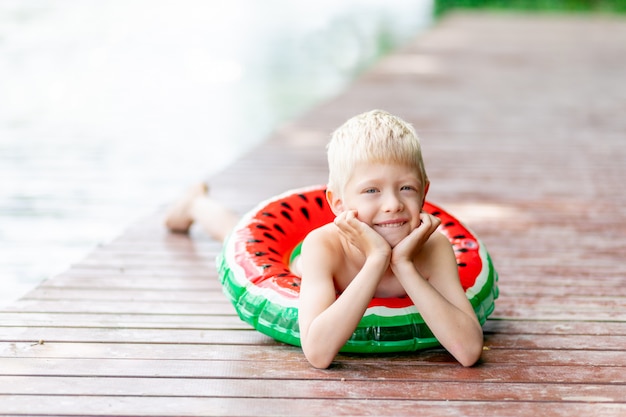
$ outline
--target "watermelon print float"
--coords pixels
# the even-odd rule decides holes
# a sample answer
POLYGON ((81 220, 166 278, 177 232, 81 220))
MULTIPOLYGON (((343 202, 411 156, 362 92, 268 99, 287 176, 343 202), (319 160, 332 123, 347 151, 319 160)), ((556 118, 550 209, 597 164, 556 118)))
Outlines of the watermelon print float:
MULTIPOLYGON (((224 248, 217 261, 220 278, 224 291, 232 302, 240 318, 262 333, 284 343, 300 346, 298 319, 298 299, 301 279, 290 270, 289 265, 294 258, 299 255, 301 242, 310 231, 332 221, 335 217, 326 201, 324 186, 291 191, 262 203, 243 217, 224 243, 224 248)), ((411 351, 440 345, 408 296, 403 298, 373 298, 353 335, 340 351, 361 353, 411 351)), ((497 275, 489 255, 480 240, 452 216, 428 201, 423 209, 442 220, 439 230, 452 242, 459 267, 460 280, 482 326, 494 308, 494 301, 498 296, 497 275)))

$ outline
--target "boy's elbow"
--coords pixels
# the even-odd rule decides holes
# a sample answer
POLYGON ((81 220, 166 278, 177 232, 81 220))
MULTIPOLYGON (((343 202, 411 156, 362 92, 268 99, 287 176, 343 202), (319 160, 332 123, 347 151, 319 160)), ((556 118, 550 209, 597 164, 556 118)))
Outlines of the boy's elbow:
POLYGON ((459 346, 458 353, 456 357, 460 364, 465 367, 470 367, 476 364, 479 360, 482 354, 483 348, 483 341, 482 336, 479 341, 478 338, 475 342, 466 344, 459 346))
POLYGON ((309 359, 309 363, 315 368, 320 369, 325 369, 329 368, 332 362, 332 358, 331 360, 323 359, 318 360, 316 359, 309 359))
POLYGON ((482 344, 476 348, 474 347, 465 350, 457 359, 462 366, 466 367, 470 367, 476 364, 480 358, 482 353, 482 344))
POLYGON ((456 338, 450 346, 449 351, 462 366, 466 367, 470 367, 476 364, 481 357, 483 350, 483 337, 482 328, 478 326, 477 330, 474 334, 456 338))
POLYGON ((321 369, 327 369, 331 364, 334 359, 334 355, 331 355, 325 352, 312 352, 309 350, 305 350, 304 353, 306 358, 311 365, 316 368, 321 369))
POLYGON ((308 362, 314 367, 320 369, 325 369, 329 367, 334 359, 335 355, 334 353, 320 346, 311 345, 307 343, 303 343, 302 347, 304 355, 308 362))

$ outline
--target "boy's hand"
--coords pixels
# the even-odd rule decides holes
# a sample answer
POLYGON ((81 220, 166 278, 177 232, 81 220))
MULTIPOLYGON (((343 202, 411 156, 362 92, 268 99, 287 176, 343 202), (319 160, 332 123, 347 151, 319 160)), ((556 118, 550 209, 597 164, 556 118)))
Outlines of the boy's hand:
POLYGON ((341 232, 348 240, 352 244, 362 252, 367 257, 375 254, 379 254, 388 258, 391 256, 391 248, 387 241, 371 227, 357 218, 357 212, 354 210, 347 210, 338 215, 335 219, 334 222, 341 232))
POLYGON ((391 259, 391 263, 392 267, 403 262, 409 262, 413 264, 415 257, 421 250, 425 244, 441 223, 440 219, 427 213, 423 212, 420 214, 421 224, 416 228, 393 248, 391 259))

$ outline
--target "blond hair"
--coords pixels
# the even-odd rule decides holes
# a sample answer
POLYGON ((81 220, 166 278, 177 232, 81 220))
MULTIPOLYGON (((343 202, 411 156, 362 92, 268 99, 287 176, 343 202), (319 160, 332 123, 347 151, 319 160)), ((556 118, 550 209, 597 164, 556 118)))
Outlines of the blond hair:
POLYGON ((373 110, 353 117, 348 120, 333 133, 327 147, 327 151, 329 174, 328 188, 336 192, 342 193, 345 186, 349 180, 355 165, 360 162, 377 163, 387 163, 407 166, 416 169, 421 178, 422 186, 426 186, 428 179, 423 162, 420 142, 417 133, 411 125, 398 117, 381 110, 373 110))

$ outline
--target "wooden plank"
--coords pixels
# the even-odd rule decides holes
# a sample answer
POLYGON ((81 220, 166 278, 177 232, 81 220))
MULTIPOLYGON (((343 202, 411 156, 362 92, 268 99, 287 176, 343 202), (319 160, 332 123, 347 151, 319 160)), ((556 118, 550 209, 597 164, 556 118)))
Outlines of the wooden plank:
POLYGON ((564 311, 558 306, 536 306, 531 309, 525 306, 521 306, 511 304, 507 305, 501 305, 494 315, 494 318, 505 319, 549 320, 566 321, 622 321, 626 319, 625 313, 620 311, 616 311, 608 307, 601 310, 564 311))
MULTIPOLYGON (((501 280, 500 285, 503 295, 518 296, 548 295, 566 297, 572 296, 592 299, 607 296, 617 298, 626 298, 626 291, 622 276, 618 276, 618 272, 612 272, 617 276, 613 277, 604 275, 600 278, 590 278, 594 275, 588 272, 583 275, 578 269, 578 276, 555 276, 549 272, 539 271, 533 274, 525 270, 523 277, 518 275, 508 276, 506 281, 501 280)), ((63 288, 75 289, 144 290, 205 290, 222 291, 217 276, 164 276, 158 277, 137 275, 130 279, 123 274, 117 275, 98 275, 95 270, 92 276, 65 276, 46 281, 38 288, 42 289, 63 288)), ((36 294, 31 292, 29 296, 36 294)))
POLYGON ((77 358, 0 358, 0 368, 3 376, 32 376, 117 377, 200 378, 236 378, 261 380, 272 379, 303 379, 386 380, 432 381, 499 382, 531 383, 538 381, 549 383, 608 384, 626 385, 626 374, 624 367, 612 367, 568 365, 558 366, 503 364, 484 363, 472 368, 463 368, 451 358, 447 362, 385 362, 366 357, 359 361, 336 361, 330 369, 322 370, 312 368, 305 359, 290 361, 288 366, 281 367, 276 360, 253 361, 254 366, 248 361, 209 361, 180 359, 174 360, 136 359, 131 360, 111 358, 106 360, 77 358))
MULTIPOLYGON (((30 402, 29 415, 80 415, 85 416, 133 414, 141 415, 177 416, 184 415, 213 416, 284 416, 288 415, 329 416, 329 402, 324 399, 229 398, 147 397, 51 396, 38 396, 28 396, 30 402)), ((597 403, 593 404, 574 402, 523 402, 461 401, 381 400, 377 401, 344 399, 333 399, 331 408, 341 415, 412 417, 417 412, 427 415, 481 417, 492 415, 522 416, 547 414, 557 417, 570 417, 578 413, 587 415, 620 416, 626 411, 626 404, 597 403)), ((7 414, 20 414, 23 410, 23 396, 8 395, 3 398, 3 405, 7 414)))
POLYGON ((152 301, 137 301, 132 303, 124 301, 105 301, 99 302, 84 300, 52 300, 22 299, 7 307, 8 311, 46 312, 65 313, 72 312, 90 314, 110 312, 128 314, 191 314, 195 315, 228 314, 235 314, 235 310, 228 300, 222 299, 213 303, 205 302, 170 302, 164 303, 152 301))
POLYGON ((77 264, 70 270, 58 276, 63 277, 67 275, 74 276, 79 275, 82 277, 98 279, 105 279, 108 277, 114 277, 132 279, 145 277, 146 278, 154 278, 165 277, 178 278, 182 276, 192 279, 207 279, 207 277, 216 277, 217 275, 214 269, 210 267, 202 268, 153 268, 125 268, 108 266, 92 267, 81 264, 77 264))
POLYGON ((502 292, 508 296, 513 297, 521 296, 530 297, 534 295, 549 296, 559 296, 564 298, 571 297, 575 299, 594 299, 602 302, 601 297, 617 298, 619 297, 621 301, 626 298, 626 287, 603 281, 601 282, 595 281, 595 285, 580 286, 568 285, 567 281, 560 285, 542 285, 541 283, 525 282, 514 282, 508 281, 501 288, 502 292))
MULTIPOLYGON (((162 308, 166 308, 166 304, 186 303, 190 304, 207 303, 218 305, 228 305, 230 302, 219 287, 204 290, 181 288, 168 290, 99 288, 95 290, 88 288, 51 288, 41 287, 26 295, 22 300, 34 303, 40 302, 45 303, 54 311, 53 302, 64 303, 79 302, 92 302, 95 306, 101 303, 131 303, 136 304, 135 308, 145 307, 145 312, 158 311, 162 308)), ((533 296, 517 294, 505 293, 506 287, 501 290, 502 295, 499 300, 497 313, 499 317, 516 315, 521 318, 532 318, 541 313, 555 314, 552 319, 558 319, 561 315, 583 316, 590 320, 626 320, 626 297, 605 295, 586 296, 566 295, 551 295, 538 293, 533 296)))
POLYGON ((163 289, 156 290, 152 289, 131 289, 125 288, 119 289, 110 287, 93 289, 89 288, 60 288, 40 287, 24 296, 23 300, 42 300, 106 302, 110 301, 121 302, 140 302, 145 303, 149 302, 164 303, 230 303, 220 288, 215 287, 210 289, 203 290, 191 288, 163 289))
MULTIPOLYGON (((183 289, 188 290, 203 290, 222 291, 220 284, 216 278, 180 276, 170 277, 136 276, 131 279, 125 276, 117 275, 113 275, 105 276, 101 274, 94 274, 94 276, 69 276, 57 277, 52 280, 45 281, 39 288, 69 288, 73 289, 110 290, 179 290, 183 289)), ((33 294, 32 291, 29 296, 33 294)))
POLYGON ((29 327, 23 327, 3 328, 0 337, 0 341, 19 342, 37 342, 43 339, 46 343, 65 342, 89 342, 96 343, 100 342, 151 343, 191 343, 214 344, 268 344, 272 345, 277 343, 270 338, 258 332, 253 331, 251 327, 247 330, 241 330, 235 329, 231 330, 199 329, 180 329, 164 326, 160 329, 126 328, 120 327, 92 329, 79 328, 29 327))
POLYGON ((8 312, 0 315, 0 335, 2 332, 1 327, 69 327, 102 328, 120 327, 131 328, 159 328, 198 329, 211 328, 215 329, 224 328, 250 328, 243 322, 234 314, 206 315, 181 315, 145 314, 96 313, 92 314, 82 313, 53 313, 47 312, 41 313, 37 312, 33 313, 26 312, 12 313, 8 312))
POLYGON ((549 320, 545 321, 523 320, 511 320, 489 319, 483 327, 484 333, 488 335, 505 334, 521 334, 538 335, 551 334, 574 335, 626 335, 626 322, 586 321, 569 321, 549 320))
MULTIPOLYGON (((300 349, 296 347, 278 344, 271 346, 250 344, 240 345, 229 345, 145 343, 69 342, 46 342, 42 345, 36 342, 0 342, 0 357, 11 358, 64 358, 69 359, 78 357, 88 359, 118 358, 131 359, 161 359, 172 360, 183 358, 190 360, 268 361, 303 361, 303 355, 300 349)), ((549 349, 531 348, 523 345, 518 347, 491 347, 482 353, 482 362, 494 364, 517 364, 566 366, 573 365, 587 366, 626 367, 626 356, 622 350, 601 350, 584 347, 580 349, 549 349)), ((371 356, 342 354, 337 357, 338 362, 359 362, 376 360, 381 363, 391 362, 421 364, 453 362, 449 354, 442 349, 431 349, 426 351, 371 356)))
MULTIPOLYGON (((219 328, 220 323, 226 322, 234 324, 241 321, 235 314, 203 315, 174 315, 142 313, 136 314, 122 314, 113 312, 97 313, 91 314, 87 313, 21 312, 7 312, 0 315, 0 328, 5 327, 74 327, 95 328, 117 326, 123 327, 168 328, 175 326, 179 328, 219 328)), ((552 320, 546 321, 524 320, 501 320, 491 318, 485 324, 482 329, 486 335, 503 334, 519 334, 540 335, 549 334, 626 336, 626 322, 588 321, 562 321, 552 320)))
MULTIPOLYGON (((179 329, 165 326, 161 329, 129 328, 116 327, 111 329, 104 328, 34 327, 19 327, 3 328, 0 337, 0 341, 15 342, 36 342, 43 339, 46 343, 61 342, 94 342, 159 343, 191 343, 214 344, 276 344, 272 339, 255 331, 234 329, 221 330, 208 328, 192 329, 179 329)), ((618 335, 549 335, 539 336, 535 334, 514 335, 486 334, 485 339, 485 346, 492 348, 556 349, 581 349, 614 350, 623 351, 626 344, 626 336, 618 335)))
POLYGON ((348 398, 375 401, 384 400, 457 401, 547 402, 605 403, 620 402, 624 397, 626 387, 620 386, 586 384, 516 383, 473 382, 472 390, 463 382, 449 381, 433 382, 412 381, 316 380, 273 380, 268 384, 249 379, 195 379, 191 381, 185 378, 124 378, 116 377, 102 378, 80 377, 22 377, 18 376, 0 377, 0 394, 26 395, 119 396, 163 397, 230 398, 319 399, 339 400, 348 398))
MULTIPOLYGON (((28 312, 81 313, 92 314, 112 312, 127 314, 164 314, 181 315, 185 314, 202 315, 214 315, 235 314, 234 309, 228 301, 220 299, 213 302, 207 296, 207 302, 176 302, 136 301, 131 303, 123 301, 105 301, 73 300, 23 299, 11 305, 7 310, 12 311, 22 310, 28 312)), ((542 306, 531 306, 517 305, 517 300, 512 300, 505 304, 504 296, 492 317, 500 319, 552 320, 561 321, 624 321, 626 313, 607 306, 594 309, 578 310, 573 306, 562 305, 542 306)))

